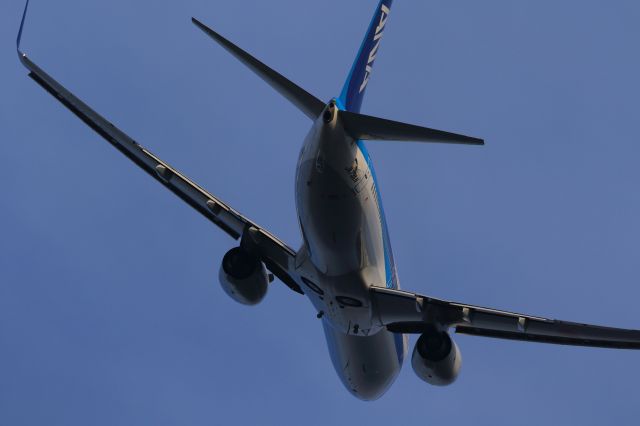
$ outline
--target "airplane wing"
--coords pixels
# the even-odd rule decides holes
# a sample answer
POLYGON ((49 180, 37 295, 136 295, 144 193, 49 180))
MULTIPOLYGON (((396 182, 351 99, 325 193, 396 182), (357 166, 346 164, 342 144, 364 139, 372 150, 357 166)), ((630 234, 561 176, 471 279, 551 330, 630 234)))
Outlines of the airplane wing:
POLYGON ((550 319, 443 300, 403 291, 371 286, 370 290, 373 302, 373 313, 380 326, 385 326, 390 331, 400 333, 421 333, 432 327, 441 328, 455 327, 457 333, 496 338, 554 344, 626 349, 640 349, 640 330, 633 330, 607 327, 550 319))
POLYGON ((234 239, 242 238, 242 244, 251 244, 269 270, 290 288, 299 293, 303 293, 296 281, 287 271, 293 268, 296 252, 270 233, 235 210, 223 201, 211 194, 149 151, 103 117, 61 85, 33 62, 20 49, 20 42, 28 5, 27 1, 17 40, 17 51, 21 62, 29 71, 29 76, 107 141, 146 172, 234 239))

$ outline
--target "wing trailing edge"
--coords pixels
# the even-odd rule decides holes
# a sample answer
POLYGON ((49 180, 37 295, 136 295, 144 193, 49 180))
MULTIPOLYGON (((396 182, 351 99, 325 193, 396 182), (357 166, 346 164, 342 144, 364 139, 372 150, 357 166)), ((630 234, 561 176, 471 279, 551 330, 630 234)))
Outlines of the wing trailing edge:
POLYGON ((371 286, 370 292, 379 324, 396 333, 422 333, 430 329, 446 329, 454 326, 456 333, 512 340, 565 345, 623 349, 633 349, 640 350, 640 330, 616 328, 557 320, 443 300, 403 291, 371 286))

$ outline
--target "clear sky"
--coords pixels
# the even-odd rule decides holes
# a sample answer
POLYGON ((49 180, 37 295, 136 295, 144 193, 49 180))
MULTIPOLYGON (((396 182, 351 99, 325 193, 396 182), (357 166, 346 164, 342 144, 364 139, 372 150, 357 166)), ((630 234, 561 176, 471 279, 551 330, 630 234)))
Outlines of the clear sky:
MULTIPOLYGON (((0 1, 0 183, 0 426, 37 425, 387 424, 564 425, 638 424, 639 410, 640 352, 549 346, 457 336, 464 360, 460 379, 449 388, 434 388, 418 380, 408 363, 383 399, 365 404, 346 392, 332 369, 321 328, 309 301, 275 282, 263 304, 250 309, 226 298, 217 281, 218 263, 234 242, 123 157, 27 77, 16 56, 14 43, 23 0, 0 1)), ((640 224, 640 143, 638 132, 640 5, 637 1, 395 1, 362 112, 486 138, 486 147, 369 142, 380 182, 402 287, 442 298, 557 318, 640 329, 640 224)), ((189 23, 194 15, 325 101, 338 94, 377 1, 214 0, 154 1, 33 0, 22 45, 34 61, 146 147, 295 247, 300 243, 292 186, 297 155, 310 121, 189 23)))

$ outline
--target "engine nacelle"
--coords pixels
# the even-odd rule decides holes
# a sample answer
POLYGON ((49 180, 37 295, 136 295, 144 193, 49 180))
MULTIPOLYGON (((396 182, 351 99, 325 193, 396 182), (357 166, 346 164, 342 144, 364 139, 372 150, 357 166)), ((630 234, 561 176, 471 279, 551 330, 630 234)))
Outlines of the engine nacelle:
POLYGON ((412 366, 416 374, 423 380, 430 384, 440 386, 445 386, 454 382, 458 376, 462 361, 461 355, 458 347, 447 332, 440 332, 434 330, 421 335, 415 345, 412 357, 412 366))
POLYGON ((260 302, 266 294, 269 281, 268 275, 264 264, 255 256, 247 252, 240 247, 235 247, 227 252, 223 258, 219 273, 219 279, 223 289, 230 297, 241 304, 250 305, 254 305, 260 302))

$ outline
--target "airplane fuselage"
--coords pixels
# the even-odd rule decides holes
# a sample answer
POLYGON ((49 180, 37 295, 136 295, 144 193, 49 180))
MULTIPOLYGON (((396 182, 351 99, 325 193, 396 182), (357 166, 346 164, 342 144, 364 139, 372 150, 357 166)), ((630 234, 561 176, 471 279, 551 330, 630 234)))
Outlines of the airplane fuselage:
POLYGON ((360 398, 371 399, 383 394, 399 373, 406 352, 406 342, 403 335, 391 333, 377 325, 372 314, 369 290, 371 286, 399 288, 383 210, 371 160, 362 141, 355 140, 345 132, 336 110, 339 106, 333 100, 314 123, 303 144, 296 170, 296 205, 304 243, 298 254, 298 271, 306 293, 322 319, 329 350, 334 367, 347 389, 360 398))
POLYGON ((339 97, 326 104, 193 17, 194 24, 286 98, 313 122, 300 153, 296 171, 296 204, 303 241, 302 247, 297 251, 160 159, 82 101, 31 60, 19 47, 28 5, 27 1, 16 41, 18 58, 29 71, 29 76, 130 160, 240 244, 225 253, 220 265, 219 278, 223 290, 234 300, 245 305, 255 305, 264 299, 270 282, 276 277, 293 291, 307 295, 321 319, 334 368, 347 389, 358 398, 368 400, 379 398, 397 377, 407 352, 406 333, 421 334, 414 346, 411 362, 414 371, 421 380, 432 385, 445 386, 455 382, 461 369, 462 353, 448 331, 454 327, 457 333, 512 340, 568 345, 640 350, 640 331, 569 322, 445 300, 400 290, 381 199, 373 166, 363 140, 405 141, 475 145, 484 145, 483 139, 361 114, 360 109, 393 0, 380 0, 373 18, 339 97))

